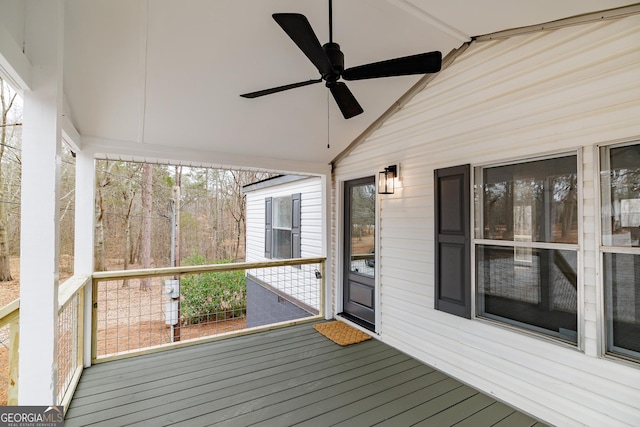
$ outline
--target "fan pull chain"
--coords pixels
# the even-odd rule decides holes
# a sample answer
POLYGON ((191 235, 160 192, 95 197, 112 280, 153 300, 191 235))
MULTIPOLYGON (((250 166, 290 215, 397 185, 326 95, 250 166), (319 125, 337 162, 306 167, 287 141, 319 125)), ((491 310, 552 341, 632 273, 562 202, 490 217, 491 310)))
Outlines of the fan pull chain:
POLYGON ((329 92, 327 90, 327 103, 326 101, 327 109, 327 149, 330 149, 330 108, 329 104, 330 100, 329 96, 329 92))

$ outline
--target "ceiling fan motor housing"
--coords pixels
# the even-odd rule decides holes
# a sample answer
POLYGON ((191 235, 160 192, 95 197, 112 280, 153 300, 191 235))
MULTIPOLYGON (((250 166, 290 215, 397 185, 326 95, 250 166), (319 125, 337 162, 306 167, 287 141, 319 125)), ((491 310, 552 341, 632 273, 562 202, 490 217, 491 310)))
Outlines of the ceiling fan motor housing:
POLYGON ((330 73, 325 74, 321 77, 326 81, 327 88, 331 84, 336 82, 341 76, 344 69, 344 54, 341 52, 339 44, 333 42, 329 42, 323 45, 323 49, 327 56, 333 68, 330 73))

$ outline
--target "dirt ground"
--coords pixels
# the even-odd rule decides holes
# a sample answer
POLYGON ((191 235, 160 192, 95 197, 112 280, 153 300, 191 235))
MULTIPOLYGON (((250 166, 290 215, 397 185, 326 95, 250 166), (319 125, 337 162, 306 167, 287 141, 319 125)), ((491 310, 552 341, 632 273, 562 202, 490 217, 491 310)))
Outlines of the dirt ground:
MULTIPOLYGON (((8 385, 7 380, 9 367, 8 362, 8 346, 9 326, 0 328, 0 405, 6 405, 7 401, 7 391, 8 385)), ((13 281, 4 282, 0 283, 0 307, 3 307, 19 297, 19 266, 20 262, 19 257, 12 257, 10 260, 10 265, 13 281)))
MULTIPOLYGON (((13 280, 5 282, 0 282, 0 307, 3 307, 19 297, 20 287, 20 257, 10 257, 10 267, 13 280)), ((73 259, 69 256, 62 256, 60 272, 59 271, 60 279, 60 283, 62 283, 73 275, 71 270, 73 263, 73 259)))
POLYGON ((10 262, 10 266, 13 279, 12 281, 4 282, 0 282, 0 307, 3 307, 12 301, 19 297, 19 282, 20 274, 19 269, 20 265, 20 261, 19 257, 11 257, 10 262))
MULTIPOLYGON (((155 321, 151 322, 142 322, 131 325, 119 325, 105 329, 98 329, 98 357, 103 356, 122 353, 143 348, 169 343, 171 335, 171 327, 162 321, 155 321)), ((225 321, 183 326, 180 327, 180 341, 211 336, 223 333, 244 329, 246 324, 245 319, 230 319, 225 321)))
MULTIPOLYGON (((126 281, 106 281, 98 283, 97 344, 98 356, 113 354, 164 344, 171 342, 172 327, 165 323, 168 298, 164 293, 166 277, 150 278, 146 289, 142 289, 140 279, 133 279, 126 281)), ((173 327, 174 341, 185 340, 209 336, 245 328, 245 318, 228 319, 222 314, 216 319, 214 315, 210 321, 192 324, 182 321, 180 327, 173 327)))
MULTIPOLYGON (((139 280, 129 280, 126 284, 121 281, 100 282, 98 286, 97 343, 98 356, 110 355, 171 342, 172 327, 165 323, 166 304, 169 300, 164 293, 164 278, 152 278, 146 290, 141 289, 139 280)), ((226 332, 243 329, 246 323, 244 318, 226 319, 222 316, 218 321, 212 316, 211 321, 194 324, 183 323, 179 328, 175 327, 173 333, 175 342, 178 335, 181 341, 209 336, 226 332)))

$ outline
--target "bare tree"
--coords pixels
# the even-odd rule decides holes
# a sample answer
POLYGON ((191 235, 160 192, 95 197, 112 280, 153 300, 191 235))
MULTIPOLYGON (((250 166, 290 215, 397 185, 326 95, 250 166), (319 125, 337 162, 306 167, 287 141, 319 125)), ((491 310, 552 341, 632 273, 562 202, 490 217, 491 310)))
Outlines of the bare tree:
MULTIPOLYGON (((133 249, 132 238, 132 222, 133 208, 138 188, 136 177, 137 177, 143 165, 137 163, 128 164, 127 173, 128 179, 125 180, 122 190, 122 197, 125 204, 124 226, 125 244, 123 257, 124 265, 124 270, 128 269, 132 256, 133 249)), ((123 286, 128 286, 128 280, 123 280, 123 286)))
MULTIPOLYGON (((151 268, 151 241, 152 227, 151 218, 153 206, 153 200, 152 196, 153 186, 153 169, 151 164, 144 163, 142 173, 142 185, 141 189, 142 205, 142 226, 141 249, 141 258, 142 268, 151 268)), ((140 289, 145 290, 149 289, 150 281, 148 277, 140 280, 140 289)))
POLYGON ((75 160, 75 155, 69 145, 63 142, 61 146, 61 162, 60 181, 61 201, 59 222, 60 226, 60 258, 59 263, 60 279, 73 276, 74 238, 75 232, 74 228, 75 220, 75 171, 76 167, 75 160))
POLYGON ((106 270, 104 223, 105 206, 104 205, 104 195, 106 188, 111 182, 111 171, 115 163, 107 161, 106 160, 103 171, 97 171, 96 190, 96 212, 95 235, 95 241, 94 262, 96 271, 102 271, 106 270))
MULTIPOLYGON (((160 165, 139 164, 135 167, 125 162, 118 162, 110 176, 111 184, 101 192, 97 190, 97 201, 104 199, 105 252, 107 257, 121 259, 121 254, 130 259, 124 262, 124 269, 130 268, 130 263, 137 262, 143 268, 163 267, 171 264, 172 239, 171 232, 175 232, 174 249, 176 265, 180 265, 183 259, 198 255, 209 261, 230 260, 242 261, 245 256, 245 235, 246 219, 242 186, 271 176, 263 172, 229 170, 160 165), (137 167, 138 173, 132 173, 137 167), (171 222, 175 227, 172 231, 171 222)), ((151 284, 146 281, 140 284, 142 290, 151 284)), ((103 181, 96 179, 99 187, 103 181)))

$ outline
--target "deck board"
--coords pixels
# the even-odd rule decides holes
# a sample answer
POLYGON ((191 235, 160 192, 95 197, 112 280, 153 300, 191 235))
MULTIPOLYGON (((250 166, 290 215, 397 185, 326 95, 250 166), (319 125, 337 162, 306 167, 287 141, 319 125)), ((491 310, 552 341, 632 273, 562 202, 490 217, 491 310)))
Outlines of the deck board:
POLYGON ((340 347, 317 333, 309 324, 305 324, 209 343, 94 365, 84 372, 66 416, 65 426, 98 426, 173 425, 194 427, 211 425, 244 426, 250 425, 273 426, 301 425, 312 426, 326 425, 359 426, 377 425, 402 426, 423 423, 427 425, 492 426, 534 426, 537 421, 376 340, 372 340, 346 347, 340 347))
MULTIPOLYGON (((186 404, 182 403, 183 407, 166 416, 154 418, 160 424, 168 422, 178 416, 187 421, 184 425, 199 425, 197 420, 203 421, 203 425, 208 425, 213 413, 218 422, 252 412, 259 408, 267 408, 271 405, 280 403, 306 393, 310 389, 321 387, 325 384, 332 385, 349 375, 356 375, 364 373, 367 369, 372 370, 383 368, 389 361, 385 359, 371 363, 376 356, 359 358, 354 361, 345 360, 331 372, 319 371, 299 376, 295 376, 285 373, 270 383, 255 389, 248 389, 240 393, 230 392, 223 390, 223 395, 218 398, 214 395, 203 399, 194 399, 186 404), (361 363, 365 365, 357 370, 353 369, 355 365, 361 363)), ((397 359, 399 355, 391 355, 397 359)), ((253 382, 248 382, 249 388, 253 382)))
MULTIPOLYGON (((353 348, 339 356, 323 343, 325 351, 321 352, 311 346, 306 348, 302 361, 299 355, 283 356, 278 359, 278 365, 272 360, 259 362, 255 357, 248 362, 244 360, 236 361, 231 364, 207 364, 195 365, 195 370, 187 375, 177 376, 173 372, 169 373, 165 367, 165 375, 155 379, 151 378, 138 384, 121 383, 122 388, 127 387, 127 395, 123 395, 121 389, 116 389, 98 394, 87 395, 78 391, 75 396, 74 402, 79 408, 79 414, 83 412, 80 407, 87 406, 86 410, 102 409, 112 405, 172 395, 177 398, 176 394, 185 391, 189 394, 194 394, 198 387, 206 388, 209 384, 216 388, 223 389, 233 385, 238 391, 242 391, 243 383, 247 384, 251 387, 255 387, 261 384, 272 385, 277 381, 276 375, 285 375, 300 370, 307 372, 313 372, 319 369, 330 367, 336 359, 344 363, 348 357, 362 353, 363 349, 353 348)), ((383 346, 377 346, 370 349, 373 355, 384 351, 390 355, 394 353, 383 346)), ((278 357, 277 353, 272 357, 278 357)))
POLYGON ((456 427, 474 427, 480 425, 493 425, 503 420, 515 412, 515 410, 506 405, 499 402, 494 402, 485 408, 468 417, 456 424, 456 427))

